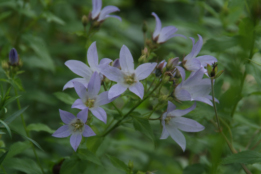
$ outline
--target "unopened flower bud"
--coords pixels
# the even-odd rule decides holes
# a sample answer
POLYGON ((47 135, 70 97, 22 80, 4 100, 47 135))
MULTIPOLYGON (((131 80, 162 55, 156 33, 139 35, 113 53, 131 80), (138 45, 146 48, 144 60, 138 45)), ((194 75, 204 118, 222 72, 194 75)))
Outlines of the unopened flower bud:
POLYGON ((82 23, 85 28, 87 24, 88 24, 89 20, 87 16, 85 15, 83 15, 82 18, 82 23))
POLYGON ((148 32, 147 31, 147 27, 148 29, 147 24, 144 20, 142 27, 143 34, 144 33, 148 32))
POLYGON ((165 83, 169 81, 171 77, 169 75, 165 75, 163 78, 163 83, 165 83))
POLYGON ((144 55, 148 56, 149 54, 148 48, 146 46, 142 51, 142 55, 144 55))
POLYGON ((219 77, 224 71, 223 70, 219 72, 218 71, 218 66, 216 65, 219 65, 215 62, 212 66, 212 68, 208 63, 207 67, 207 71, 210 78, 215 79, 219 77))
POLYGON ((10 52, 9 53, 9 62, 11 66, 15 66, 18 65, 19 61, 19 60, 18 54, 15 48, 12 48, 10 52))
POLYGON ((142 55, 138 60, 139 63, 145 63, 146 61, 146 55, 142 55))
POLYGON ((112 66, 117 68, 120 69, 121 69, 119 59, 117 59, 113 61, 112 66))
POLYGON ((168 101, 168 99, 169 95, 161 95, 159 98, 159 102, 163 102, 161 103, 168 101))
POLYGON ((179 58, 177 57, 175 58, 169 59, 167 65, 167 69, 170 70, 174 70, 174 68, 178 65, 179 61, 179 58))
POLYGON ((156 66, 156 70, 155 73, 158 78, 160 76, 165 72, 166 68, 165 68, 167 63, 166 62, 164 59, 163 61, 162 61, 156 66))
POLYGON ((9 69, 9 65, 7 61, 3 61, 1 62, 1 66, 4 70, 8 70, 9 69))
POLYGON ((133 163, 133 161, 129 161, 128 166, 128 168, 132 170, 134 166, 133 163))

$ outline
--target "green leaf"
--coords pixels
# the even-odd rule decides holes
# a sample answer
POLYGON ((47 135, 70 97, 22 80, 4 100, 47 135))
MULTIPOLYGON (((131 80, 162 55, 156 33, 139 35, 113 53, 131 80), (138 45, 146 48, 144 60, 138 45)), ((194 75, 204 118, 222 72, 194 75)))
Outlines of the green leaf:
POLYGON ((191 173, 196 174, 203 174, 205 172, 205 168, 204 165, 200 164, 192 164, 194 165, 190 165, 186 167, 183 171, 183 174, 193 174, 191 173))
POLYGON ((77 158, 69 158, 71 159, 66 159, 62 164, 60 172, 62 174, 67 174, 78 173, 82 173, 78 170, 77 169, 79 168, 79 164, 80 160, 77 158))
POLYGON ((53 94, 58 98, 58 99, 67 104, 72 105, 76 99, 75 99, 68 94, 67 94, 63 92, 57 92, 53 94))
POLYGON ((8 151, 5 152, 5 153, 1 155, 0 160, 0 166, 4 160, 5 159, 7 154, 8 154, 8 151))
POLYGON ((82 150, 83 149, 79 150, 78 155, 79 158, 83 160, 87 160, 96 164, 102 166, 102 164, 99 158, 92 152, 86 149, 82 150))
POLYGON ((87 148, 94 153, 96 152, 99 147, 100 147, 104 140, 104 137, 92 136, 93 137, 88 137, 88 139, 87 148))
POLYGON ((139 131, 139 132, 143 133, 151 139, 154 140, 154 136, 149 122, 147 119, 145 119, 137 117, 133 117, 133 123, 135 130, 139 131))
MULTIPOLYGON (((17 111, 11 115, 7 117, 4 121, 5 123, 10 124, 14 119, 22 114, 29 106, 28 106, 24 108, 18 111, 17 111)), ((0 126, 1 128, 1 124, 0 126)))
POLYGON ((24 158, 8 158, 10 159, 6 159, 3 164, 6 167, 4 168, 9 168, 13 170, 17 170, 23 172, 27 174, 42 174, 41 170, 35 161, 35 160, 24 158))
POLYGON ((31 146, 30 142, 26 141, 24 142, 17 142, 11 145, 10 149, 9 147, 9 152, 6 158, 10 158, 15 156, 16 155, 21 153, 27 149, 31 147, 31 146))
POLYGON ((222 162, 222 164, 239 163, 250 164, 257 163, 261 163, 261 153, 260 153, 256 151, 246 150, 248 151, 243 151, 236 154, 233 154, 225 158, 222 162))
POLYGON ((20 95, 18 96, 12 97, 6 100, 3 106, 4 108, 6 106, 18 98, 22 96, 20 95))
POLYGON ((123 162, 117 158, 113 156, 107 155, 107 156, 110 160, 114 167, 115 167, 126 172, 128 171, 128 166, 123 162))
POLYGON ((34 123, 27 126, 27 128, 28 131, 35 131, 40 132, 38 131, 43 131, 47 132, 51 134, 55 132, 55 131, 50 128, 46 125, 41 123, 37 123, 37 124, 34 123))
POLYGON ((32 139, 26 136, 21 135, 25 138, 25 139, 30 141, 31 142, 37 147, 41 150, 44 151, 38 143, 32 139))
POLYGON ((0 15, 0 21, 10 16, 12 13, 11 11, 6 11, 8 12, 2 12, 0 15))
POLYGON ((6 129, 8 132, 10 137, 12 138, 12 136, 11 131, 9 127, 4 121, 0 120, 0 121, 6 129))
POLYGON ((44 12, 43 15, 44 18, 46 18, 47 22, 54 22, 61 25, 64 25, 66 23, 64 21, 50 12, 44 12))

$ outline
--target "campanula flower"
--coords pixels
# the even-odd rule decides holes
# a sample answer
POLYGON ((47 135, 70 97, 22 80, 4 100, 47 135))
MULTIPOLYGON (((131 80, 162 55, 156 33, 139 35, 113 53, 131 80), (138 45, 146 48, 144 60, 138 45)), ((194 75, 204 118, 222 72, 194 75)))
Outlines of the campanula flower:
POLYGON ((163 128, 162 130, 162 134, 160 139, 166 139, 170 135, 172 139, 177 142, 177 144, 181 147, 183 151, 185 151, 186 145, 186 140, 184 136, 181 132, 180 130, 187 132, 198 132, 204 130, 204 126, 195 121, 194 120, 182 117, 184 115, 190 112, 195 109, 196 105, 196 103, 191 107, 187 109, 183 110, 176 109, 175 105, 169 101, 168 100, 168 105, 167 112, 165 112, 162 116, 162 118, 161 123, 163 128))
POLYGON ((105 65, 109 64, 112 60, 107 58, 102 59, 100 62, 100 64, 98 64, 98 55, 97 51, 96 42, 93 42, 89 48, 87 52, 87 60, 89 64, 89 66, 82 62, 77 60, 69 60, 65 62, 65 65, 73 72, 78 75, 82 77, 83 78, 75 78, 66 83, 62 90, 64 90, 67 88, 72 88, 74 87, 73 83, 74 81, 82 83, 86 88, 88 84, 93 73, 96 72, 100 73, 101 68, 102 70, 103 65, 105 65))
POLYGON ((120 51, 120 56, 119 60, 121 69, 109 66, 101 70, 101 73, 111 80, 117 82, 117 84, 113 85, 110 89, 108 95, 109 99, 111 99, 118 96, 127 90, 127 88, 142 99, 144 95, 144 88, 141 82, 138 82, 148 77, 154 69, 156 67, 157 63, 145 63, 139 66, 138 66, 136 70, 134 68, 134 61, 130 51, 125 45, 123 45, 120 51))
POLYGON ((76 100, 72 106, 72 108, 77 108, 82 110, 87 108, 87 109, 91 111, 94 116, 105 123, 106 123, 107 119, 107 115, 104 109, 99 106, 101 106, 111 102, 111 101, 115 99, 108 100, 108 91, 102 93, 98 95, 101 85, 101 80, 99 74, 96 72, 94 72, 88 84, 88 91, 87 89, 84 85, 78 82, 77 81, 73 82, 76 92, 80 98, 76 100))
POLYGON ((17 52, 15 48, 12 48, 9 53, 9 61, 10 65, 17 65, 19 61, 18 53, 17 52))
POLYGON ((62 138, 67 137, 71 135, 70 139, 70 143, 74 150, 76 151, 82 139, 82 136, 87 137, 94 136, 96 135, 92 129, 87 125, 84 123, 87 121, 88 113, 88 109, 84 109, 77 114, 77 117, 76 117, 72 114, 66 111, 60 110, 59 109, 61 119, 65 124, 56 130, 52 135, 53 136, 58 138, 62 138))
POLYGON ((165 27, 162 28, 161 20, 159 18, 156 13, 152 12, 152 14, 155 18, 156 22, 156 26, 153 34, 153 40, 157 42, 158 43, 163 43, 170 39, 170 38, 178 36, 186 38, 186 37, 180 34, 173 34, 179 30, 177 28, 173 26, 169 26, 165 27))
POLYGON ((115 12, 120 11, 118 7, 112 6, 107 6, 102 9, 101 10, 102 6, 102 0, 92 0, 92 6, 93 8, 91 14, 92 14, 92 18, 93 20, 97 19, 98 22, 102 22, 103 21, 107 18, 109 17, 113 17, 119 19, 121 22, 121 18, 119 16, 113 15, 108 15, 111 13, 115 12))

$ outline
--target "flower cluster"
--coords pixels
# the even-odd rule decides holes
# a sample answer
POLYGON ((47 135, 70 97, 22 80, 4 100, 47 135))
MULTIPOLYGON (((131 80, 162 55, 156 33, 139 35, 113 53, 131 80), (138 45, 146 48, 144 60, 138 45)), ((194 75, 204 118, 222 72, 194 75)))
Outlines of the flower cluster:
MULTIPOLYGON (((162 132, 161 139, 165 139, 170 135, 173 140, 177 142, 180 147, 185 151, 186 141, 184 136, 179 130, 187 132, 198 132, 203 130, 205 127, 194 120, 182 117, 196 108, 196 101, 202 102, 212 106, 211 96, 209 94, 211 90, 211 81, 206 70, 206 66, 218 61, 217 59, 209 55, 200 56, 196 57, 199 53, 203 44, 203 38, 198 34, 199 40, 195 43, 195 39, 191 38, 193 45, 192 50, 181 62, 178 58, 174 58, 167 61, 163 60, 158 65, 156 62, 140 64, 135 70, 134 60, 130 51, 124 44, 120 50, 119 59, 113 60, 106 58, 99 60, 97 51, 96 42, 92 43, 87 52, 87 59, 89 66, 82 62, 77 60, 70 60, 64 63, 71 71, 81 77, 73 79, 66 83, 63 89, 74 88, 79 97, 73 104, 71 108, 76 108, 81 110, 76 117, 65 111, 60 110, 60 116, 65 125, 60 128, 52 135, 56 137, 66 137, 72 134, 70 142, 75 152, 81 142, 82 136, 87 137, 96 135, 88 125, 87 119, 89 110, 97 119, 105 123, 107 122, 107 115, 105 111, 101 106, 106 105, 122 95, 127 89, 138 97, 143 101, 145 95, 150 98, 149 94, 144 93, 144 83, 141 82, 148 77, 154 72, 160 83, 165 81, 166 77, 171 77, 167 79, 174 82, 170 84, 175 90, 168 93, 172 96, 172 100, 181 101, 194 101, 194 103, 190 108, 183 110, 176 109, 176 106, 170 101, 166 102, 167 108, 167 112, 163 113, 159 119, 163 127, 162 132), (101 85, 104 85, 105 92, 99 94, 101 85), (110 83, 109 89, 105 88, 105 81, 110 83), (191 73, 186 79, 186 71, 191 73), (206 73, 206 78, 203 77, 206 73)), ((155 30, 152 36, 152 41, 156 44, 162 44, 172 37, 179 36, 186 38, 185 36, 178 34, 173 34, 178 30, 175 26, 170 26, 162 28, 160 18, 153 11, 152 15, 156 18, 156 25, 155 30)), ((120 10, 116 7, 108 6, 101 10, 101 0, 93 0, 92 20, 102 21, 108 17, 113 17, 107 14, 120 10)))

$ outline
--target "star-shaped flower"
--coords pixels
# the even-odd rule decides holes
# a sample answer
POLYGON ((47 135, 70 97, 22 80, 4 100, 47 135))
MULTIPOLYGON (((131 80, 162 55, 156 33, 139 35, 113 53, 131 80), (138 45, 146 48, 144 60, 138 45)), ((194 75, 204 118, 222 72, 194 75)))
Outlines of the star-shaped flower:
POLYGON ((113 15, 108 15, 111 13, 115 12, 120 11, 118 7, 112 6, 107 6, 102 9, 101 10, 102 6, 102 0, 92 0, 92 6, 93 8, 91 13, 92 15, 92 19, 97 19, 98 22, 104 21, 105 19, 109 17, 113 17, 119 19, 121 22, 121 18, 119 16, 113 15))
POLYGON ((179 30, 177 28, 173 26, 169 26, 162 28, 161 20, 159 18, 156 13, 152 12, 152 15, 155 17, 156 21, 156 25, 153 35, 153 40, 157 42, 158 43, 163 43, 170 39, 170 38, 178 36, 186 38, 186 37, 180 34, 173 34, 179 30))
POLYGON ((204 126, 195 121, 194 120, 182 117, 184 115, 190 112, 195 109, 196 105, 196 103, 191 107, 187 109, 183 110, 178 110, 174 104, 169 101, 168 102, 168 106, 167 110, 168 111, 163 114, 161 123, 163 127, 161 138, 161 139, 165 139, 170 135, 173 140, 177 142, 177 144, 181 147, 183 151, 185 151, 186 145, 186 140, 184 136, 179 130, 181 130, 187 132, 198 132, 204 130, 204 126))
POLYGON ((100 73, 100 71, 104 65, 110 64, 109 63, 113 60, 106 58, 102 59, 100 62, 100 64, 98 64, 98 54, 96 44, 96 42, 93 42, 89 48, 87 52, 87 60, 89 64, 90 67, 89 67, 84 63, 80 61, 76 60, 69 60, 65 62, 65 65, 72 71, 76 74, 82 77, 83 78, 77 78, 73 79, 66 83, 62 90, 64 90, 67 88, 72 88, 74 87, 73 82, 78 82, 82 83, 86 88, 88 84, 93 73, 96 72, 100 73))
MULTIPOLYGON (((203 43, 203 40, 201 36, 199 35, 198 34, 199 39, 198 42, 195 43, 195 42, 194 38, 189 38, 192 40, 193 44, 192 51, 183 59, 182 63, 184 68, 190 71, 196 71, 201 68, 207 66, 207 64, 211 65, 215 62, 217 62, 217 59, 214 57, 209 55, 205 55, 197 57, 196 57, 200 51, 202 47, 203 43)), ((204 73, 208 72, 204 69, 201 69, 205 72, 204 73)))
POLYGON ((148 77, 154 69, 156 67, 157 63, 146 63, 139 66, 138 66, 136 70, 134 68, 134 61, 130 51, 129 50, 125 45, 123 45, 120 51, 120 56, 119 60, 121 69, 115 68, 116 67, 106 66, 108 67, 102 69, 101 72, 104 75, 109 79, 118 83, 114 85, 110 88, 108 95, 109 99, 111 99, 118 96, 127 90, 127 88, 142 99, 144 95, 144 88, 141 82, 138 82, 148 77))
POLYGON ((66 111, 60 110, 59 109, 61 119, 65 124, 56 130, 52 135, 53 136, 58 138, 62 138, 67 137, 71 135, 70 139, 70 143, 74 150, 76 151, 82 139, 82 136, 87 137, 94 136, 96 135, 91 128, 87 125, 84 123, 87 121, 88 113, 88 109, 84 109, 77 114, 77 117, 76 117, 72 114, 66 111))
POLYGON ((100 120, 106 123, 107 119, 107 115, 104 109, 99 106, 101 106, 111 102, 114 98, 110 100, 108 98, 108 91, 102 93, 98 95, 101 85, 101 80, 99 74, 96 72, 94 72, 89 82, 88 87, 88 91, 85 86, 78 82, 73 82, 76 92, 80 98, 76 100, 72 106, 72 108, 77 108, 82 110, 87 108, 88 109, 92 112, 92 114, 100 120))

